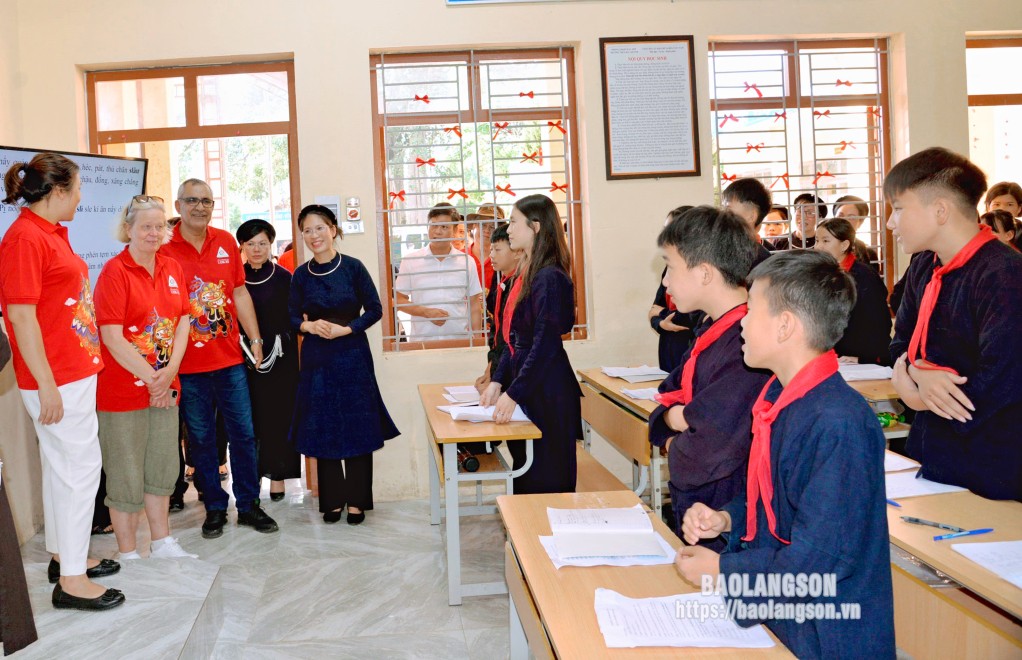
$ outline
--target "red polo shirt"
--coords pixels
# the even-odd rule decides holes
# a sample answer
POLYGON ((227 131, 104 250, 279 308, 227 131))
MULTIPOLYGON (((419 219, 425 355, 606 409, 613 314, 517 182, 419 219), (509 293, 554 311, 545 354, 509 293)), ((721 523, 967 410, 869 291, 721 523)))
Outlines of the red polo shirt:
MULTIPOLYGON (((182 269, 176 261, 161 254, 156 255, 153 276, 135 261, 126 247, 120 254, 107 262, 98 278, 95 298, 97 325, 121 325, 124 339, 134 346, 154 369, 161 369, 169 362, 174 349, 173 342, 179 319, 189 314, 189 302, 182 269)), ((136 378, 116 361, 104 342, 101 347, 105 369, 99 374, 97 390, 97 409, 106 412, 123 412, 143 409, 149 407, 149 393, 143 381, 136 378)), ((179 379, 175 378, 171 388, 180 392, 179 379)))
POLYGON ((225 231, 209 226, 201 251, 197 251, 194 246, 183 238, 178 224, 173 230, 170 241, 160 249, 160 253, 177 261, 182 268, 190 305, 190 325, 189 344, 179 373, 187 374, 208 372, 240 364, 243 360, 239 340, 238 320, 233 297, 234 289, 245 284, 245 275, 238 247, 233 236, 225 231))
POLYGON ((38 390, 38 384, 25 363, 9 320, 8 306, 12 304, 34 305, 43 340, 45 354, 57 386, 75 382, 99 372, 103 367, 86 263, 74 253, 70 245, 66 227, 48 222, 25 207, 0 241, 0 305, 12 347, 17 383, 21 390, 38 390))

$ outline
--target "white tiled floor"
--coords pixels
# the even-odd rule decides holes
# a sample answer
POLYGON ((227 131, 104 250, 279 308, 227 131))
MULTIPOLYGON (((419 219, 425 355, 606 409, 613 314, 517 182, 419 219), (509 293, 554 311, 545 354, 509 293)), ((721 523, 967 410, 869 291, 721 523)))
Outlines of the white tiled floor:
MULTIPOLYGON (((430 526, 427 501, 379 502, 361 526, 323 523, 315 501, 292 480, 285 501, 271 503, 264 488, 263 507, 281 525, 279 533, 264 535, 235 525, 233 510, 221 539, 203 540, 199 532, 205 511, 190 489, 185 510, 171 514, 172 532, 186 550, 200 555, 200 560, 140 560, 132 563, 103 583, 125 591, 126 606, 104 613, 57 612, 49 604, 50 586, 45 579, 46 554, 41 533, 22 548, 41 641, 14 656, 18 658, 87 657, 177 658, 207 596, 223 608, 223 624, 216 639, 203 639, 215 658, 488 658, 508 656, 507 596, 467 598, 460 608, 447 605, 445 553, 440 527, 430 526)), ((463 519, 464 580, 469 581, 502 580, 504 531, 496 515, 463 519)), ((117 548, 112 536, 93 536, 93 556, 114 557, 117 548)), ((139 546, 144 555, 148 544, 147 529, 142 529, 139 546)))

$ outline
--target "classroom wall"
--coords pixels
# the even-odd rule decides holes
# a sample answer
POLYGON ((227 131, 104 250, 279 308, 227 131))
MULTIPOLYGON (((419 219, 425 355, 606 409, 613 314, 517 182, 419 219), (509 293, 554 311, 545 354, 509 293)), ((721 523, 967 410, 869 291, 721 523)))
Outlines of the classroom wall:
MULTIPOLYGON (((645 320, 660 270, 654 242, 666 210, 681 204, 713 200, 705 52, 708 37, 892 35, 898 157, 938 143, 964 153, 968 147, 964 47, 965 31, 1016 29, 1003 23, 1005 16, 1017 16, 1016 0, 947 1, 935 12, 932 0, 862 0, 851 5, 830 0, 761 1, 737 0, 620 0, 447 8, 442 0, 377 0, 359 3, 313 0, 286 4, 271 0, 159 3, 100 0, 72 5, 51 0, 22 0, 17 3, 17 39, 23 85, 19 97, 25 146, 85 150, 87 146, 82 71, 179 61, 250 59, 262 53, 294 53, 303 204, 319 193, 361 196, 367 233, 345 238, 344 250, 364 261, 374 277, 378 273, 368 67, 370 50, 569 43, 577 48, 587 271, 592 338, 567 347, 575 367, 655 361, 656 339, 645 320), (703 177, 606 182, 598 37, 689 34, 695 35, 703 177), (46 40, 45 56, 30 56, 41 38, 46 40)), ((382 354, 376 347, 374 356, 385 400, 403 434, 376 455, 376 492, 379 499, 422 497, 428 489, 423 420, 414 383, 474 379, 485 361, 482 349, 382 354)), ((371 331, 372 346, 379 347, 379 327, 371 331)))

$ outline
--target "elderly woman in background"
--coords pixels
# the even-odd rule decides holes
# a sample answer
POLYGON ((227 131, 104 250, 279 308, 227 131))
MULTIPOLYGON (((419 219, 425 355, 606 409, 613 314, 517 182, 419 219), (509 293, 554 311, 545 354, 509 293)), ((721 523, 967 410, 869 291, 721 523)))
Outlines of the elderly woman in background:
POLYGON ((188 292, 182 269, 175 260, 158 253, 168 231, 163 199, 141 195, 131 198, 119 217, 118 239, 128 244, 122 252, 106 263, 97 280, 95 302, 105 368, 99 375, 97 398, 100 443, 107 480, 106 504, 110 511, 121 560, 139 559, 136 538, 140 514, 144 509, 151 534, 150 558, 197 557, 184 551, 169 531, 169 497, 174 491, 179 468, 177 407, 180 385, 177 375, 188 342, 189 322, 188 292))
POLYGON ((365 511, 373 508, 372 486, 373 452, 399 433, 387 410, 379 390, 366 330, 381 319, 382 308, 377 291, 365 266, 356 258, 341 254, 335 245, 339 230, 336 217, 330 209, 320 205, 304 207, 298 218, 298 226, 313 258, 297 268, 293 277, 289 305, 292 326, 304 334, 299 390, 291 436, 296 448, 304 454, 316 457, 320 495, 320 509, 325 523, 334 523, 341 519, 343 509, 347 504, 347 524, 360 524, 365 518, 365 511))
POLYGON ((300 454, 289 443, 289 434, 298 382, 298 362, 297 337, 291 326, 287 308, 292 277, 288 270, 275 264, 270 257, 276 233, 271 223, 261 219, 252 219, 242 224, 235 233, 246 261, 245 266, 246 285, 253 301, 266 357, 260 366, 248 363, 248 383, 252 404, 254 431, 258 441, 259 474, 270 479, 270 498, 274 501, 281 501, 285 495, 284 479, 301 478, 300 454))

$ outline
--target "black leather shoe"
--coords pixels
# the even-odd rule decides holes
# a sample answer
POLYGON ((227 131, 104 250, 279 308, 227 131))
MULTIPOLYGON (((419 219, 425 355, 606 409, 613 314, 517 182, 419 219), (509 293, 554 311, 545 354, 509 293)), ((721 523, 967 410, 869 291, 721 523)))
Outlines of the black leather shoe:
POLYGON ((328 524, 332 524, 337 522, 341 519, 342 515, 342 510, 336 511, 329 511, 323 513, 323 518, 324 522, 328 524))
POLYGON ((284 492, 277 493, 271 492, 270 497, 271 501, 275 501, 275 502, 283 500, 285 496, 284 492))
POLYGON ((277 532, 279 528, 276 522, 263 511, 260 506, 256 505, 248 511, 238 513, 238 524, 254 528, 256 532, 265 533, 270 533, 277 532))
POLYGON ((347 515, 347 524, 352 525, 357 525, 362 523, 365 519, 365 512, 353 513, 349 511, 347 515))
MULTIPOLYGON (((99 578, 115 574, 120 571, 121 567, 118 562, 108 559, 102 559, 98 565, 87 569, 86 576, 90 579, 99 578)), ((56 560, 51 558, 48 568, 48 583, 55 584, 59 582, 60 574, 60 564, 56 560)))
POLYGON ((226 511, 220 510, 215 510, 211 511, 207 511, 205 520, 202 526, 202 537, 209 539, 220 537, 223 532, 223 528, 227 521, 227 515, 226 511))
POLYGON ((169 511, 180 511, 184 509, 184 503, 183 496, 174 496, 172 495, 169 500, 169 511))
POLYGON ((64 592, 58 582, 54 589, 51 601, 54 608, 59 609, 70 609, 88 611, 94 611, 111 609, 124 603, 126 598, 123 593, 116 589, 107 589, 103 595, 92 599, 74 596, 64 592))

